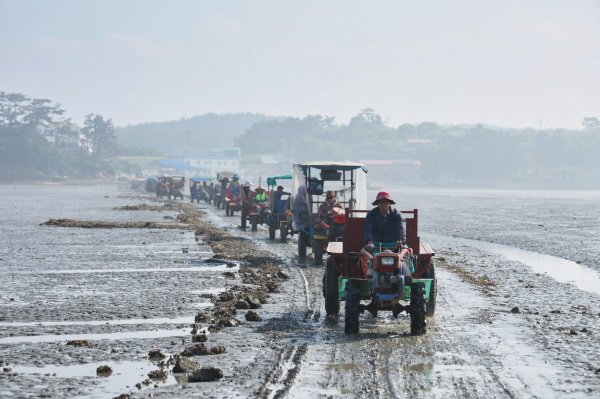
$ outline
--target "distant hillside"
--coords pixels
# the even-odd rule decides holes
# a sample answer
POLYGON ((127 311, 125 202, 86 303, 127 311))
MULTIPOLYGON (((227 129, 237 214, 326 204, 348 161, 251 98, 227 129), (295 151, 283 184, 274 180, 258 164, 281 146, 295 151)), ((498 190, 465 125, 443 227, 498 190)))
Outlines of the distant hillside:
POLYGON ((117 127, 118 144, 127 146, 140 145, 152 147, 170 155, 183 155, 188 153, 188 131, 189 133, 189 152, 193 155, 204 155, 207 149, 221 147, 234 147, 234 138, 241 135, 255 123, 268 120, 273 120, 278 118, 261 114, 244 113, 228 114, 215 114, 211 113, 169 122, 149 123, 117 127))

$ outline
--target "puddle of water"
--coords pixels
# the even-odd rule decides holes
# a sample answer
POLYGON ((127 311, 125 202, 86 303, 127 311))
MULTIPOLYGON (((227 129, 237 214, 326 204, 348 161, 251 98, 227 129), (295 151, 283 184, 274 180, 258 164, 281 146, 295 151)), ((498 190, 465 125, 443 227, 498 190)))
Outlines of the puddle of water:
POLYGON ((168 337, 174 337, 189 336, 189 332, 192 328, 184 328, 184 329, 149 331, 123 332, 99 334, 80 334, 25 336, 0 338, 0 344, 27 343, 53 342, 75 340, 112 340, 135 339, 161 338, 168 337))
MULTIPOLYGON (((187 316, 189 317, 174 318, 176 319, 167 318, 135 319, 100 320, 92 321, 76 321, 44 322, 12 322, 14 323, 4 322, 0 323, 0 326, 20 327, 25 326, 56 326, 79 325, 121 325, 144 324, 194 324, 194 316, 187 316)), ((214 305, 210 303, 198 303, 193 306, 200 306, 205 307, 214 305)))
POLYGON ((217 295, 226 290, 228 288, 224 287, 221 287, 223 288, 213 288, 201 290, 190 291, 190 293, 195 294, 201 295, 204 294, 210 294, 217 295))
POLYGON ((552 256, 524 250, 499 244, 461 238, 457 238, 440 235, 426 233, 426 234, 421 233, 422 238, 428 238, 461 243, 505 256, 509 260, 521 262, 531 267, 532 271, 538 273, 545 273, 557 281, 561 282, 574 284, 579 289, 596 294, 600 294, 600 274, 588 267, 580 265, 575 262, 552 256))
MULTIPOLYGON (((58 366, 50 365, 42 367, 13 366, 13 372, 25 374, 52 374, 56 373, 56 377, 52 376, 46 378, 65 378, 88 377, 97 378, 100 384, 86 388, 84 392, 89 393, 89 398, 104 398, 116 396, 123 393, 131 393, 139 391, 134 385, 147 379, 150 371, 159 369, 153 361, 146 360, 142 361, 107 362, 97 363, 81 364, 70 366, 58 366), (96 377, 96 369, 102 365, 109 365, 113 370, 112 374, 108 377, 96 377)), ((183 376, 175 375, 169 373, 166 380, 152 381, 151 385, 147 387, 142 385, 142 391, 147 391, 153 388, 157 382, 160 386, 173 385, 179 382, 187 382, 187 377, 183 377, 186 381, 178 381, 183 376)))

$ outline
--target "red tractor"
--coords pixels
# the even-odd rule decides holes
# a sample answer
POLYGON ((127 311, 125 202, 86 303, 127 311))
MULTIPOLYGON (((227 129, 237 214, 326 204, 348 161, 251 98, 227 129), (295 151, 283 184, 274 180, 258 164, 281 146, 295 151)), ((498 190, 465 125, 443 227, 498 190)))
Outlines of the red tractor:
POLYGON ((405 247, 399 249, 395 243, 375 243, 375 249, 372 254, 364 250, 364 214, 369 211, 346 209, 345 232, 342 241, 330 242, 327 249, 329 254, 323 280, 323 292, 327 314, 337 316, 340 309, 340 301, 345 300, 345 333, 359 333, 359 315, 366 310, 376 318, 379 311, 391 311, 394 319, 404 310, 410 315, 412 336, 426 333, 426 317, 432 317, 435 311, 437 292, 437 283, 433 258, 434 254, 428 243, 421 243, 418 233, 418 209, 402 212, 406 219, 406 232, 407 242, 405 247), (360 300, 371 300, 368 305, 361 304, 360 300))

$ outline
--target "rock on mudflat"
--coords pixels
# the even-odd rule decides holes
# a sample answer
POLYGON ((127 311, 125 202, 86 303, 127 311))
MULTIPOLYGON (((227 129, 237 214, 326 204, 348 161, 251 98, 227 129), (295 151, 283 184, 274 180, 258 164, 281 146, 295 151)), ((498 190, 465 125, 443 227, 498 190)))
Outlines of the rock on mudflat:
POLYGON ((104 366, 99 366, 96 371, 97 375, 100 376, 109 376, 112 374, 113 370, 110 366, 106 365, 102 365, 104 366))
POLYGON ((215 381, 223 378, 223 373, 221 369, 213 367, 207 367, 200 369, 193 374, 189 378, 189 382, 215 381))
POLYGON ((195 321, 196 323, 201 322, 210 322, 211 318, 211 316, 206 314, 203 312, 199 312, 195 317, 195 321))
POLYGON ((4 369, 3 367, 3 372, 11 372, 12 370, 12 368, 5 367, 4 369))
POLYGON ((114 399, 130 399, 130 395, 128 394, 122 394, 118 396, 113 398, 114 399))
POLYGON ((519 307, 513 307, 515 308, 511 309, 511 312, 514 313, 521 313, 521 309, 520 311, 519 307))
POLYGON ((290 275, 285 272, 286 271, 281 270, 277 272, 277 277, 281 278, 279 279, 287 280, 291 277, 288 276, 290 275))
POLYGON ((183 357, 186 357, 198 355, 206 355, 210 354, 210 352, 206 346, 202 343, 199 343, 188 347, 183 351, 179 354, 183 357))
POLYGON ((153 349, 148 352, 148 357, 154 359, 162 359, 168 357, 159 349, 153 349))
POLYGON ((193 335, 192 338, 192 342, 207 342, 209 339, 207 335, 206 336, 206 331, 203 331, 203 334, 193 335))
POLYGON ((253 297, 252 296, 247 296, 246 301, 249 305, 251 310, 252 309, 257 309, 261 307, 261 302, 253 297))
POLYGON ((66 345, 70 345, 76 347, 90 347, 91 345, 85 340, 70 340, 72 341, 68 341, 66 345))
POLYGON ((174 373, 193 373, 199 369, 200 367, 197 361, 188 358, 182 355, 177 361, 172 371, 174 373))
POLYGON ((163 370, 154 370, 148 373, 148 377, 154 380, 163 380, 167 378, 168 374, 168 372, 163 370))
POLYGON ((247 321, 254 321, 258 322, 262 321, 262 318, 255 312, 250 310, 244 316, 247 321))
POLYGON ((239 300, 235 305, 236 308, 239 309, 249 309, 250 307, 251 306, 247 302, 243 300, 239 300))

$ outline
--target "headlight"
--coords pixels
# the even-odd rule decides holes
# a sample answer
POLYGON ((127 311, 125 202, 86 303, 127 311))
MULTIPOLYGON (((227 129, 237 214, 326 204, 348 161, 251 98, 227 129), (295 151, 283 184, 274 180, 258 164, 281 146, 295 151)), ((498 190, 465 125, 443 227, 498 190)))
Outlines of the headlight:
POLYGON ((381 265, 388 266, 394 265, 395 261, 393 257, 385 257, 381 259, 381 265))

